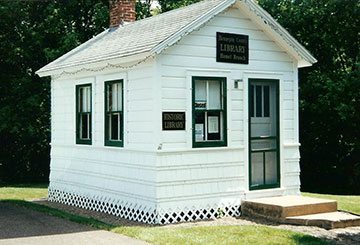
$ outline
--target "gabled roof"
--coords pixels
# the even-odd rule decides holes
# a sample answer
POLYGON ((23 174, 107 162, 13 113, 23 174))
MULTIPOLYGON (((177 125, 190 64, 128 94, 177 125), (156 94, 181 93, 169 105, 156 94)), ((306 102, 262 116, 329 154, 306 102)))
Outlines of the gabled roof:
POLYGON ((108 29, 81 45, 52 62, 37 71, 40 76, 45 76, 59 74, 67 69, 74 70, 74 67, 82 68, 87 65, 116 59, 116 60, 134 56, 138 59, 158 54, 168 47, 174 44, 184 36, 190 33, 201 26, 215 16, 233 5, 251 13, 256 20, 266 29, 274 35, 282 40, 284 48, 292 54, 299 61, 303 60, 306 66, 315 63, 316 59, 283 28, 265 11, 258 5, 251 0, 207 0, 152 17, 130 23, 113 30, 108 29))

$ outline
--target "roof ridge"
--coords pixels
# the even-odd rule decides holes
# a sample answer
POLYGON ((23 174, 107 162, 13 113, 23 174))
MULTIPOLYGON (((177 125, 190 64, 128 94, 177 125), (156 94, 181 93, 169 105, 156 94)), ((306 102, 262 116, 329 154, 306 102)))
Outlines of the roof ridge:
MULTIPOLYGON (((200 28, 217 15, 231 6, 235 4, 239 10, 244 11, 253 17, 253 21, 258 22, 259 28, 268 31, 272 38, 278 38, 284 46, 290 53, 288 53, 303 63, 298 67, 308 66, 317 61, 315 58, 270 16, 259 6, 252 0, 203 0, 196 3, 127 24, 111 31, 107 29, 92 38, 86 42, 38 70, 36 73, 42 76, 57 74, 63 69, 72 66, 82 66, 89 63, 100 63, 107 59, 127 57, 133 55, 135 60, 144 58, 138 53, 141 51, 143 55, 155 55, 159 54, 164 50, 178 42, 181 38, 200 28)), ((117 62, 128 62, 128 58, 117 62)))
MULTIPOLYGON (((182 11, 183 10, 190 7, 195 7, 198 5, 203 4, 206 2, 212 2, 219 1, 224 2, 227 0, 201 0, 198 2, 194 3, 174 9, 170 10, 171 11, 162 12, 156 15, 151 16, 128 23, 126 25, 120 26, 115 31, 119 30, 121 27, 125 28, 130 27, 134 25, 148 21, 150 21, 156 18, 165 17, 170 14, 171 14, 182 11)), ((106 29, 108 30, 112 29, 110 28, 106 29)))

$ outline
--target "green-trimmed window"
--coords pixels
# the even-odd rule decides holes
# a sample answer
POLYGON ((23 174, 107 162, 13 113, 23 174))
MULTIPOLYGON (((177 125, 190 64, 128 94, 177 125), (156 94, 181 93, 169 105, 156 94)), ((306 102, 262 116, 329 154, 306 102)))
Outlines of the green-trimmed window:
POLYGON ((206 147, 227 146, 226 117, 226 78, 210 77, 193 77, 192 82, 193 94, 192 98, 193 122, 192 129, 193 127, 193 147, 206 147))
POLYGON ((105 82, 105 146, 114 146, 123 147, 123 80, 117 80, 115 81, 109 81, 105 82))
POLYGON ((92 143, 91 135, 92 125, 92 111, 91 113, 92 108, 91 103, 92 103, 91 90, 91 84, 86 84, 82 85, 77 85, 76 88, 76 144, 86 144, 91 145, 92 143))

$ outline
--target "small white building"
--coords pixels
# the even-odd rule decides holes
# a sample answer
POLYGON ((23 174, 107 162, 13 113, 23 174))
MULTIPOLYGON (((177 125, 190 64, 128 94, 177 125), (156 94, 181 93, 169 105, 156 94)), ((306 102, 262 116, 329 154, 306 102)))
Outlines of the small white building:
POLYGON ((37 71, 38 76, 51 76, 51 154, 49 200, 112 214, 132 220, 148 223, 162 224, 211 218, 221 214, 238 216, 241 200, 252 198, 299 194, 300 184, 299 177, 298 68, 312 65, 317 60, 267 13, 252 0, 208 0, 142 20, 126 23, 127 20, 134 20, 133 0, 120 0, 115 2, 111 12, 112 27, 37 71), (130 9, 130 13, 117 13, 122 9, 130 9))

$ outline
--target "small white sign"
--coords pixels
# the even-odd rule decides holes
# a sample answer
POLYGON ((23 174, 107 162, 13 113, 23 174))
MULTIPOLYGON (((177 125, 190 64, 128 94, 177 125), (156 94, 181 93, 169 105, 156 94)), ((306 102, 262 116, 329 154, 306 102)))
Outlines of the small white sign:
POLYGON ((208 119, 208 132, 211 133, 219 133, 219 121, 217 116, 209 116, 208 119))
POLYGON ((204 125, 202 124, 196 124, 195 127, 195 140, 196 142, 203 141, 204 139, 204 125))

